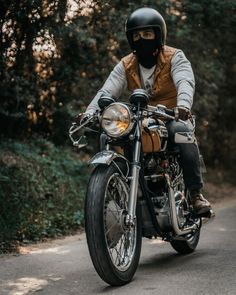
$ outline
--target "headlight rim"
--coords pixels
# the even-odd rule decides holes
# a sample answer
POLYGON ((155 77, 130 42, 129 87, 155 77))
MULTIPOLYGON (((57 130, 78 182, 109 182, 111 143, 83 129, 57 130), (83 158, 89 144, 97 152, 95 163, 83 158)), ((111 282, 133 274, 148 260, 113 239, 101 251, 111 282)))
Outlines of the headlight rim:
POLYGON ((129 107, 124 103, 120 102, 115 102, 113 103, 112 103, 104 109, 101 115, 100 119, 100 123, 102 127, 102 128, 107 135, 112 138, 119 138, 127 136, 133 128, 134 124, 134 116, 131 111, 129 107), (129 124, 128 128, 123 131, 123 132, 116 135, 114 134, 109 133, 105 127, 104 129, 103 122, 103 118, 106 111, 110 108, 114 106, 115 105, 119 105, 125 108, 127 111, 129 115, 129 124))

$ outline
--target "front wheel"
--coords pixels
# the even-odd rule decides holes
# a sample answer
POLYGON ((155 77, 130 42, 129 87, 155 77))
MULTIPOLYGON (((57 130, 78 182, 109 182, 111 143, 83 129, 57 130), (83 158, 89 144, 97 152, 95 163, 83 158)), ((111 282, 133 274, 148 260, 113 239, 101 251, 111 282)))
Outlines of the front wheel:
POLYGON ((109 166, 99 165, 94 171, 91 177, 87 190, 85 206, 85 225, 88 247, 92 261, 97 272, 104 281, 113 286, 119 286, 128 283, 132 278, 137 268, 139 260, 141 248, 141 212, 138 205, 137 205, 135 226, 128 228, 125 224, 125 215, 127 214, 129 193, 129 187, 122 176, 121 171, 125 169, 120 163, 119 166, 113 164, 109 166))

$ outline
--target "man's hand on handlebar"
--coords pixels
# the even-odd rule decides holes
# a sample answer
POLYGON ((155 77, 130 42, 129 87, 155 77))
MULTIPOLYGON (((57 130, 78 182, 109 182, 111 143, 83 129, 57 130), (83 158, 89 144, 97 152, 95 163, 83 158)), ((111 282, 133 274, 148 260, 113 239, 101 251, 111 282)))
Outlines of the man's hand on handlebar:
POLYGON ((191 112, 188 108, 181 106, 177 106, 174 110, 175 116, 175 120, 178 121, 179 119, 184 121, 188 120, 191 116, 191 112))

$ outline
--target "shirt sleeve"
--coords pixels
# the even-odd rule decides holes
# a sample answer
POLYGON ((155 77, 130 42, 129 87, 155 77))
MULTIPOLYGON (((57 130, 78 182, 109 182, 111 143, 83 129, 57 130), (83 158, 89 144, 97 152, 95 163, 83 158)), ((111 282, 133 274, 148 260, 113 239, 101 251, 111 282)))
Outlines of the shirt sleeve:
POLYGON ((177 105, 179 106, 183 106, 189 109, 191 109, 193 103, 193 99, 195 88, 195 81, 193 71, 191 65, 191 64, 184 54, 182 50, 177 50, 173 57, 171 61, 171 75, 177 90, 177 105))
POLYGON ((127 87, 127 83, 125 69, 123 63, 120 61, 114 68, 105 82, 103 86, 97 93, 89 105, 86 110, 86 113, 90 113, 91 114, 95 112, 95 111, 99 109, 98 102, 99 98, 104 94, 110 95, 114 98, 118 99, 125 90, 127 87))

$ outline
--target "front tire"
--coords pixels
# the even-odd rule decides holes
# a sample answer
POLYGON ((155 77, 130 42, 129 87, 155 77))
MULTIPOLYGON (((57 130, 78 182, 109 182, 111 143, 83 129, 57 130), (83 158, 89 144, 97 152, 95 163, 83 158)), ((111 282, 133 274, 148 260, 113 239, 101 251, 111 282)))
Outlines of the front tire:
POLYGON ((135 227, 127 228, 124 223, 125 215, 127 211, 129 192, 129 187, 122 176, 121 172, 125 168, 119 163, 119 170, 116 165, 112 164, 110 166, 98 165, 92 175, 89 182, 86 196, 85 209, 85 225, 88 247, 92 261, 97 272, 104 281, 113 286, 120 286, 130 282, 137 268, 140 256, 141 246, 141 212, 138 205, 137 206, 135 227))

